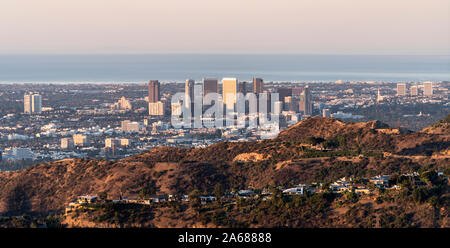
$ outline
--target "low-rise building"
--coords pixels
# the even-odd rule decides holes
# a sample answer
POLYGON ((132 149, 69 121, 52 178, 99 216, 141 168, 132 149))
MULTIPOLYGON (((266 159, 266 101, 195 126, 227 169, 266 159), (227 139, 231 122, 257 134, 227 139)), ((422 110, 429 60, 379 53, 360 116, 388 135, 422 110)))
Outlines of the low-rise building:
POLYGON ((295 187, 284 189, 283 192, 282 190, 283 194, 296 195, 303 195, 306 190, 306 186, 304 185, 300 185, 295 187))
POLYGON ((74 148, 74 142, 72 138, 63 138, 61 139, 61 143, 60 145, 61 149, 70 149, 74 148))
POLYGON ((82 147, 88 145, 88 137, 86 135, 80 134, 74 134, 73 137, 73 142, 75 146, 79 146, 82 147))
POLYGON ((206 203, 215 201, 218 199, 214 196, 200 196, 200 199, 202 203, 206 203))
POLYGON ((389 186, 389 175, 377 175, 377 176, 370 178, 370 182, 373 183, 376 187, 381 188, 385 188, 389 186))
POLYGON ((91 195, 83 195, 85 196, 80 196, 77 198, 77 202, 80 204, 93 203, 97 202, 98 198, 97 196, 91 195))

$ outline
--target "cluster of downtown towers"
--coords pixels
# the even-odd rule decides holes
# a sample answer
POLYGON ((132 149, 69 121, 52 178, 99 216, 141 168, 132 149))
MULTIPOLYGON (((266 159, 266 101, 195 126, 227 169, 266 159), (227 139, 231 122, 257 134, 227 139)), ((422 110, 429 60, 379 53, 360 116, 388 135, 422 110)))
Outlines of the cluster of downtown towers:
MULTIPOLYGON (((222 93, 223 101, 228 109, 228 107, 230 100, 236 104, 236 98, 237 94, 241 93, 245 96, 248 93, 252 93, 258 97, 263 93, 267 98, 267 108, 264 107, 268 113, 274 111, 274 102, 272 98, 275 92, 279 95, 277 100, 281 111, 289 111, 302 114, 307 116, 312 115, 312 102, 310 89, 308 86, 304 87, 291 88, 283 87, 267 90, 265 90, 263 78, 253 78, 252 83, 250 83, 243 81, 239 82, 236 78, 222 78, 222 93), (226 99, 231 97, 234 99, 226 99)), ((219 94, 219 83, 217 78, 204 78, 201 85, 195 83, 195 81, 191 79, 187 79, 185 83, 185 92, 182 94, 191 99, 189 108, 193 109, 194 98, 198 98, 198 91, 201 91, 200 95, 203 100, 208 94, 213 93, 219 94)), ((149 112, 150 115, 159 115, 161 114, 159 110, 163 106, 157 106, 161 103, 160 98, 160 82, 157 80, 150 80, 148 84, 148 90, 149 112)), ((261 105, 261 101, 258 101, 256 105, 261 105)), ((260 111, 261 106, 257 106, 257 110, 260 111)), ((236 110, 236 105, 231 108, 236 110)), ((246 106, 246 112, 248 112, 248 106, 246 106)), ((172 104, 172 115, 173 113, 173 102, 172 104)))
MULTIPOLYGON (((252 84, 244 81, 239 82, 236 78, 222 78, 222 94, 224 103, 228 103, 227 96, 236 99, 236 95, 241 92, 244 96, 248 93, 253 93, 257 96, 263 93, 267 93, 267 111, 269 112, 274 109, 273 102, 271 105, 271 96, 274 93, 278 93, 278 98, 281 105, 281 110, 299 112, 305 115, 312 115, 312 104, 311 93, 309 87, 285 88, 278 88, 270 92, 264 89, 264 82, 262 78, 253 78, 252 84)), ((160 82, 157 80, 150 80, 148 84, 148 94, 149 108, 153 108, 150 105, 159 103, 161 94, 160 91, 160 82)), ((201 94, 202 98, 211 93, 215 93, 219 94, 219 82, 217 78, 204 78, 201 87, 201 94)), ((194 101, 194 87, 200 85, 196 85, 194 79, 187 79, 185 85, 185 90, 184 94, 190 98, 192 105, 194 101)), ((150 115, 158 115, 158 111, 153 111, 154 113, 150 110, 150 115)))

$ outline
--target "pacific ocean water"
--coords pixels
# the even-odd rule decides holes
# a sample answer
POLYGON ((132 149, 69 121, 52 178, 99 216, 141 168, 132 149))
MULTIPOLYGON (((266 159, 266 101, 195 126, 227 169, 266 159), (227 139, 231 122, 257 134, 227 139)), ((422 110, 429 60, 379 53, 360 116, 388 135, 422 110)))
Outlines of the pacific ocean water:
POLYGON ((421 81, 450 81, 450 55, 349 55, 253 54, 135 54, 123 55, 113 54, 111 55, 0 55, 0 82, 6 83, 21 82, 37 83, 42 82, 99 82, 145 82, 151 79, 157 79, 163 82, 172 81, 182 81, 188 78, 199 80, 205 77, 236 77, 240 80, 250 80, 254 77, 260 77, 267 81, 280 81, 309 82, 316 81, 333 82, 337 80, 352 81, 382 81, 395 82, 406 81, 410 82, 421 81))

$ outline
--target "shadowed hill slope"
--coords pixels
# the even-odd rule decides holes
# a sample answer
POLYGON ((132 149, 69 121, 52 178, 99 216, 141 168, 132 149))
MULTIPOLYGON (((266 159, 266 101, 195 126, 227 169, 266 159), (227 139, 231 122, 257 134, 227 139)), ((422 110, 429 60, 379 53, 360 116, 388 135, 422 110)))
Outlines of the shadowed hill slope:
POLYGON ((204 148, 185 149, 168 147, 157 147, 146 152, 117 161, 106 161, 86 159, 69 159, 33 166, 18 172, 0 172, 0 212, 13 213, 18 211, 46 213, 63 210, 64 206, 80 195, 107 192, 111 198, 116 198, 144 193, 148 195, 161 193, 172 194, 188 193, 195 189, 211 193, 217 183, 221 183, 227 189, 261 188, 270 185, 286 186, 316 181, 329 182, 343 176, 370 176, 382 173, 407 172, 423 167, 428 168, 447 168, 450 163, 449 156, 438 155, 449 148, 449 136, 444 134, 415 133, 396 131, 377 121, 362 123, 345 123, 333 118, 312 117, 292 126, 279 134, 278 138, 256 142, 227 142, 215 144, 204 148), (390 153, 395 155, 368 155, 363 152, 373 150, 390 153), (327 146, 327 150, 319 150, 320 146, 327 146))

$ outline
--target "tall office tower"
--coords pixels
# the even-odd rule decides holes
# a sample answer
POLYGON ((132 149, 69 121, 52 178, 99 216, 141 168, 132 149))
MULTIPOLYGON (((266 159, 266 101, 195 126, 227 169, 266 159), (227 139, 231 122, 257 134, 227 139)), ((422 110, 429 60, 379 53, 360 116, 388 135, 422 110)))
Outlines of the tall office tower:
POLYGON ((42 111, 42 99, 41 95, 37 94, 32 94, 34 95, 29 94, 28 95, 24 95, 24 113, 41 113, 42 111))
POLYGON ((304 90, 301 95, 300 98, 299 106, 299 110, 305 114, 306 115, 311 115, 312 113, 312 104, 311 93, 308 85, 306 86, 305 86, 304 90))
POLYGON ((195 81, 191 79, 187 79, 185 83, 185 90, 186 100, 189 95, 190 103, 191 103, 189 106, 187 101, 185 101, 185 107, 189 107, 190 108, 194 102, 194 89, 195 81))
POLYGON ((411 86, 410 91, 410 95, 413 96, 418 96, 418 87, 416 86, 411 86))
POLYGON ((397 83, 397 96, 405 96, 406 94, 406 84, 404 83, 397 83))
POLYGON ((203 97, 210 93, 218 93, 218 79, 214 78, 204 78, 203 81, 203 97))
POLYGON ((227 105, 227 109, 234 109, 234 105, 236 102, 236 96, 238 92, 238 82, 237 78, 223 78, 222 81, 223 94, 222 92, 223 101, 224 105, 227 105))
POLYGON ((279 96, 279 100, 284 102, 285 98, 289 96, 292 96, 292 88, 278 88, 277 93, 278 91, 279 96))
POLYGON ((296 88, 292 88, 292 96, 295 97, 299 97, 303 91, 303 88, 301 87, 294 87, 296 88))
POLYGON ((26 94, 25 96, 24 94, 24 113, 28 113, 28 114, 32 113, 32 95, 30 95, 26 94))
POLYGON ((381 94, 380 89, 378 89, 377 96, 377 102, 381 102, 385 99, 384 98, 381 94))
POLYGON ((281 110, 283 111, 284 110, 289 111, 291 107, 292 101, 292 97, 290 96, 286 97, 283 99, 283 103, 284 102, 281 110))
POLYGON ((253 78, 253 93, 257 94, 262 93, 263 93, 263 79, 259 78, 253 78))
MULTIPOLYGON (((272 110, 274 110, 272 103, 272 92, 270 92, 266 90, 265 90, 261 93, 265 94, 267 102, 266 106, 267 114, 272 113, 272 110)), ((261 95, 259 95, 258 98, 258 107, 257 109, 259 113, 264 112, 263 110, 265 109, 259 104, 263 102, 263 99, 261 95)), ((280 106, 280 110, 281 110, 282 106, 280 106)), ((280 99, 279 97, 278 99, 280 99)), ((275 105, 275 102, 274 103, 275 105)))
POLYGON ((432 82, 427 81, 429 82, 424 82, 423 84, 424 88, 424 92, 423 90, 425 96, 432 96, 433 94, 432 82))
POLYGON ((284 98, 284 110, 289 111, 298 112, 299 108, 298 109, 299 105, 297 99, 296 99, 291 96, 288 96, 284 98))
POLYGON ((323 109, 322 112, 322 116, 325 117, 330 117, 330 109, 323 109))
POLYGON ((247 92, 247 82, 243 81, 241 82, 239 82, 238 87, 238 92, 244 94, 244 96, 247 92))
POLYGON ((41 113, 42 111, 42 99, 41 95, 37 94, 34 94, 32 97, 32 112, 35 113, 41 113))
POLYGON ((149 103, 153 103, 161 101, 160 100, 160 84, 158 80, 150 80, 148 84, 148 97, 149 103))

